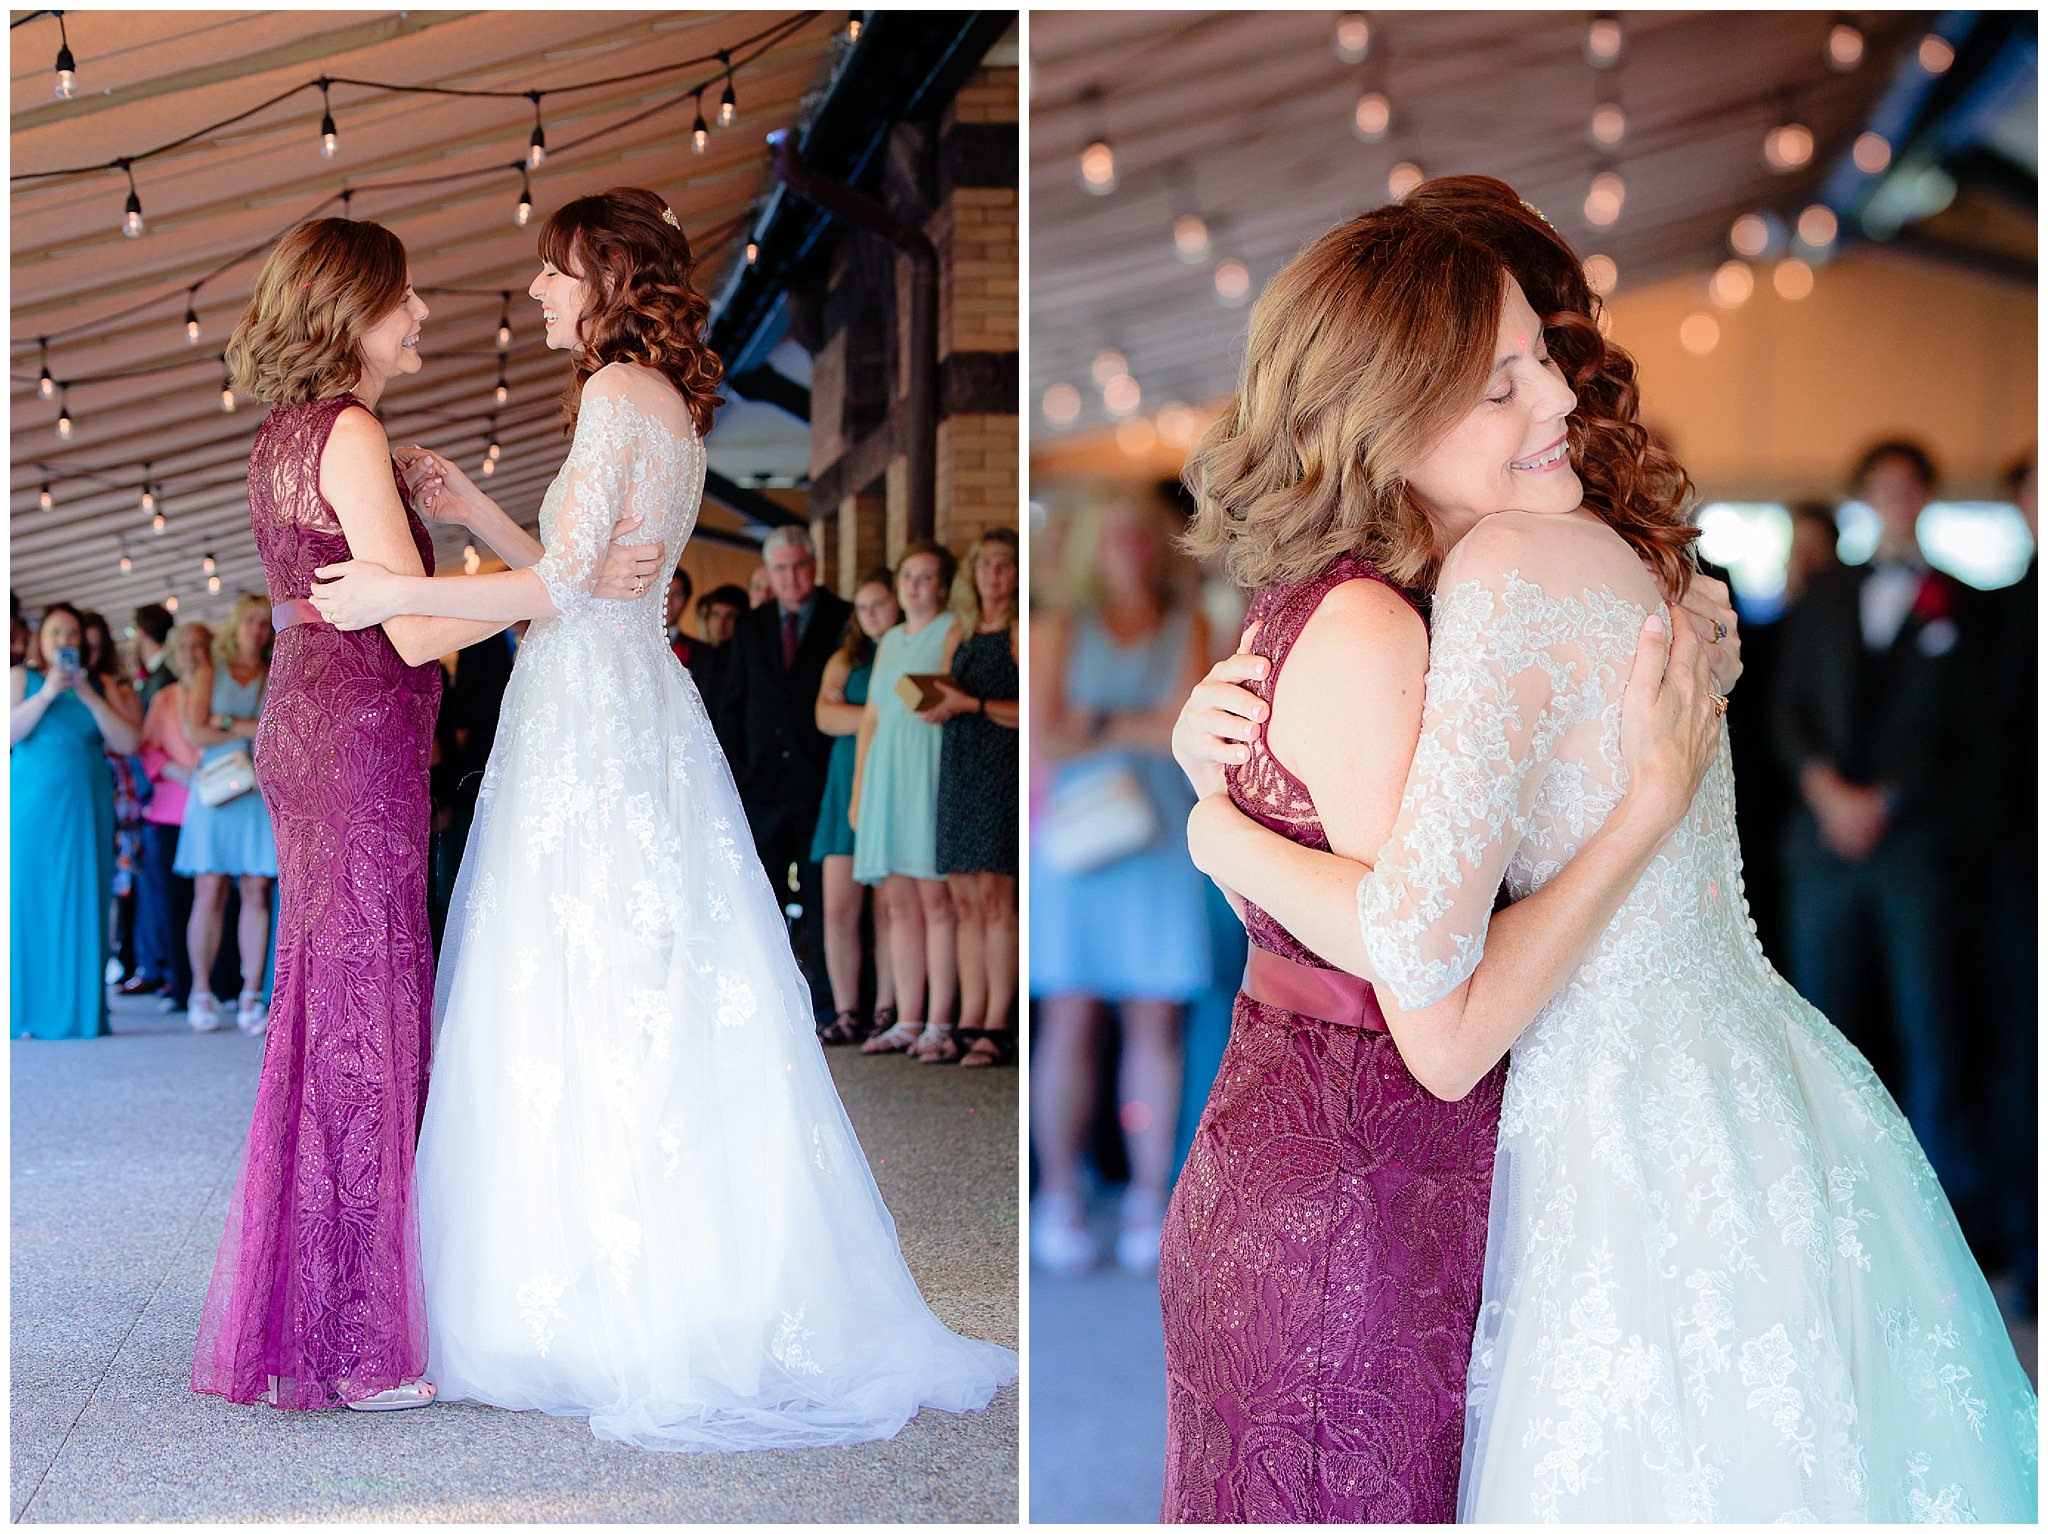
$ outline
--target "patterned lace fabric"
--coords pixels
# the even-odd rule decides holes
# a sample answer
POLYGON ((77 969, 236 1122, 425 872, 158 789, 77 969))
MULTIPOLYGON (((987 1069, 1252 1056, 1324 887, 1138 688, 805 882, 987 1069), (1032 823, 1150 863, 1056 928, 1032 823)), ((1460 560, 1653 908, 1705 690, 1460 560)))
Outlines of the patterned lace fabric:
MULTIPOLYGON (((1495 1069, 1460 1103, 1441 1103, 1413 1080, 1388 1035, 1333 1025, 1238 997, 1224 1059, 1168 1211, 1160 1273, 1168 1368, 1168 1456, 1163 1522, 1449 1522, 1455 1506, 1464 1416, 1464 1376, 1475 1320, 1503 1070, 1495 1069)), ((1229 779, 1234 802, 1264 824, 1310 847, 1329 846, 1307 789, 1261 743, 1229 779)), ((1310 581, 1260 591, 1248 616, 1263 623, 1256 644, 1279 668, 1320 601, 1344 580, 1381 578, 1369 564, 1346 558, 1310 581)), ((1262 911, 1249 912, 1252 941, 1303 962, 1327 968, 1262 911)))
POLYGON ((451 908, 438 978, 436 1071, 419 1145, 419 1190, 433 1378, 445 1396, 589 1417, 596 1435, 659 1450, 718 1450, 851 1442, 891 1435, 922 1406, 975 1409, 1016 1372, 1014 1352, 951 1334, 923 1303, 815 1039, 810 998, 701 698, 662 633, 663 588, 629 602, 590 599, 613 521, 637 510, 673 565, 696 522, 705 452, 673 391, 640 370, 611 367, 587 385, 570 457, 543 502, 541 575, 561 616, 535 623, 520 646, 451 908))
MULTIPOLYGON (((1919 1145, 1862 1057, 1767 965, 1746 918, 1725 744, 1692 808, 1577 971, 1516 1043, 1503 1104, 1481 1316, 1472 1359, 1460 1521, 1908 1521, 1965 1518, 2031 1522, 2036 1514, 2036 1403, 1991 1296, 1919 1145)), ((1519 899, 1555 877, 1621 798, 1620 697, 1652 592, 1613 534, 1493 517, 1454 551, 1438 591, 1421 741, 1396 832, 1358 893, 1368 950, 1385 983, 1410 1007, 1441 997, 1476 967, 1501 879, 1519 899)))
MULTIPOLYGON (((310 1410, 391 1387, 420 1375, 427 1353, 413 1192, 413 1150, 427 1078, 433 962, 427 917, 428 761, 441 684, 437 666, 406 667, 380 628, 347 633, 305 622, 279 634, 253 758, 277 843, 279 920, 273 1007, 250 1136, 201 1320, 192 1388, 248 1403, 272 1390, 277 1406, 310 1410)), ((357 402, 345 397, 272 410, 259 431, 248 474, 252 526, 274 599, 306 597, 315 567, 350 557, 346 537, 318 488, 319 457, 337 417, 357 402)), ((433 569, 428 534, 407 503, 408 526, 425 568, 433 569)))

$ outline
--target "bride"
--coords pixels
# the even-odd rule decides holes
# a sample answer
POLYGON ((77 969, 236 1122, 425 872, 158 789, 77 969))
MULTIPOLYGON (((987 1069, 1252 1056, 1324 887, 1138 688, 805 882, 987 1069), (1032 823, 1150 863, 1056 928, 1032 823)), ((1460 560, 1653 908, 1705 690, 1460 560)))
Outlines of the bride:
MULTIPOLYGON (((657 1449, 724 1450, 854 1442, 893 1435, 921 1406, 976 1410, 1017 1373, 1014 1352, 950 1333, 920 1297, 814 1036, 809 998, 700 697, 662 638, 662 587, 637 602, 594 604, 590 593, 607 533, 628 507, 660 538, 672 569, 696 521, 721 366, 699 340, 708 306, 690 283, 694 258, 672 212, 652 192, 627 188, 569 202, 545 226, 537 280, 549 346, 573 352, 572 448, 541 509, 546 555, 531 569, 445 581, 401 576, 360 560, 322 568, 314 599, 336 626, 352 630, 401 612, 535 622, 520 648, 457 888, 436 984, 437 1060, 419 1143, 418 1186, 432 1378, 445 1397, 590 1417, 596 1435, 657 1449)), ((458 469, 439 460, 429 494, 479 495, 458 469)))

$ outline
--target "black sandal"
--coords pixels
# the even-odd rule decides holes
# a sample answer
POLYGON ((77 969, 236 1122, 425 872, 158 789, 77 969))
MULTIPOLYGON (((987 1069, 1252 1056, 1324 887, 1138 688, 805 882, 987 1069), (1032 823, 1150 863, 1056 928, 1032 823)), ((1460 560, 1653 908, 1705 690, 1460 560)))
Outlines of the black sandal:
POLYGON ((858 1015, 854 1010, 839 1010, 832 1021, 818 1030, 819 1041, 825 1045, 844 1045, 854 1043, 862 1037, 859 1026, 858 1015))
POLYGON ((955 1029, 955 1037, 965 1045, 958 1062, 962 1068, 986 1068, 1014 1065, 1014 1029, 1005 1028, 1000 1030, 974 1029, 955 1029))

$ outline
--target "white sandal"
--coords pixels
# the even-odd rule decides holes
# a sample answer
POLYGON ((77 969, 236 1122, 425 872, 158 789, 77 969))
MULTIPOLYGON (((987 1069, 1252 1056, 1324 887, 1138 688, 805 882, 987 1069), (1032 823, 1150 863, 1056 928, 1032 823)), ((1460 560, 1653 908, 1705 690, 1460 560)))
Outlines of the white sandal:
POLYGON ((409 1409, 433 1404, 437 1397, 437 1389, 431 1382, 420 1379, 399 1385, 363 1398, 344 1402, 347 1409, 360 1412, 377 1412, 409 1409))
POLYGON ((912 1049, 920 1040, 925 1026, 921 1021, 897 1021, 886 1031, 872 1035, 861 1047, 861 1054, 868 1055, 898 1052, 912 1049))

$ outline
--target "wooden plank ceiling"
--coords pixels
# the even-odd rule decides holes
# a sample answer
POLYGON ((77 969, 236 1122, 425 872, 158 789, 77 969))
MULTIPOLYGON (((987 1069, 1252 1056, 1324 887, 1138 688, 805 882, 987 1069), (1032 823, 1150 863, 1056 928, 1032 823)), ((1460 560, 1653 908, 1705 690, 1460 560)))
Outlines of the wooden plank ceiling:
POLYGON ((1586 254, 1610 255, 1624 284, 1711 269, 1728 258, 1731 223, 1749 210, 1795 217, 1840 163, 1933 13, 1851 12, 1865 40, 1860 61, 1844 72, 1826 58, 1835 12, 1622 12, 1623 55, 1605 70, 1587 62, 1589 12, 1371 11, 1369 50, 1363 63, 1338 57, 1336 12, 1050 12, 1031 19, 1031 427, 1042 443, 1062 435, 1041 407, 1048 389, 1063 383, 1079 391, 1084 407, 1065 432, 1099 431, 1108 418, 1091 365, 1106 348, 1122 352, 1149 413, 1166 402, 1211 403, 1232 390, 1246 316, 1216 297, 1215 263, 1233 257, 1249 267, 1252 294, 1309 240, 1351 213, 1389 200, 1389 170, 1406 160, 1433 174, 1487 173, 1509 181, 1586 254), (1791 110, 1813 133, 1816 149, 1803 171, 1775 174, 1761 160, 1763 138, 1791 110), (1608 161, 1626 180, 1620 219, 1596 230, 1583 213, 1592 176, 1608 161), (1108 196, 1084 191, 1078 174, 1083 146, 1105 132, 1113 146, 1118 185, 1108 196), (1383 141, 1368 144, 1354 132, 1354 106, 1372 89, 1390 99, 1392 124, 1383 141), (1208 223, 1210 254, 1192 265, 1176 258, 1174 221, 1190 211, 1208 223), (1626 134, 1603 163, 1588 130, 1599 102, 1622 106, 1626 134))
MULTIPOLYGON (((264 580, 248 528, 244 470, 261 407, 222 412, 220 351, 243 307, 268 242, 348 187, 352 215, 385 223, 404 240, 431 314, 422 331, 423 373, 395 386, 382 405, 392 438, 443 448, 477 475, 495 411, 502 459, 485 488, 529 527, 565 450, 557 413, 566 360, 544 349, 537 306, 525 297, 545 216, 571 197, 628 183, 664 194, 701 254, 700 282, 714 298, 742 254, 753 210, 771 186, 763 135, 799 122, 841 57, 846 12, 481 11, 76 12, 63 17, 79 72, 74 100, 53 96, 57 25, 50 15, 18 12, 12 38, 11 586, 31 609, 62 597, 105 611, 120 628, 136 605, 178 593, 184 615, 215 615, 264 580), (133 239, 120 231, 127 180, 107 162, 176 140, 323 75, 392 84, 547 91, 700 59, 713 62, 542 101, 548 156, 530 175, 534 209, 526 228, 513 221, 535 108, 528 100, 414 95, 340 84, 330 87, 338 153, 321 157, 321 93, 307 89, 133 168, 147 231, 133 239), (70 379, 71 439, 56 435, 59 401, 39 397, 39 336, 56 379, 70 379), (716 127, 723 48, 734 57, 738 114, 731 128, 716 127), (501 292, 511 292, 506 404, 495 404, 501 292), (702 104, 713 129, 705 153, 691 151, 695 87, 709 82, 702 104), (167 531, 157 536, 139 502, 145 478, 158 482, 167 531), (188 345, 183 319, 192 284, 201 339, 188 345), (215 557, 222 591, 209 596, 202 559, 215 557), (43 180, 24 176, 63 167, 99 167, 43 180)), ((713 469, 738 482, 799 480, 808 466, 808 427, 768 406, 731 403, 709 443, 713 469)), ((442 567, 461 558, 460 529, 435 530, 442 567)), ((741 526, 725 508, 706 506, 706 528, 741 526)))

